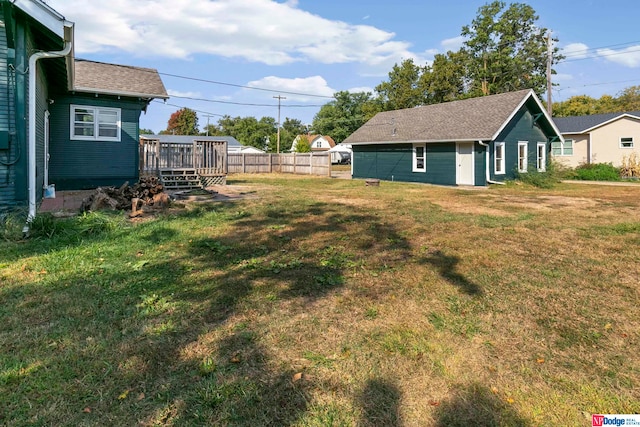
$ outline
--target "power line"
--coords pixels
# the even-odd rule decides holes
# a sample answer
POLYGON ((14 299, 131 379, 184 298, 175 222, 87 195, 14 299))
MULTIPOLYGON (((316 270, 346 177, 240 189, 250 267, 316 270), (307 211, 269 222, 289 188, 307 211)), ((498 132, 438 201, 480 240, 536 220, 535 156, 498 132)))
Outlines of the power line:
POLYGON ((622 46, 636 44, 640 44, 640 41, 631 41, 629 42, 619 43, 615 44, 598 47, 590 48, 585 49, 576 51, 575 52, 564 55, 566 59, 567 58, 579 57, 588 53, 591 51, 597 51, 597 50, 609 48, 622 46))
POLYGON ((636 49, 627 50, 620 52, 616 52, 604 54, 600 54, 592 55, 586 57, 580 58, 569 59, 558 61, 558 64, 562 63, 579 61, 599 58, 604 57, 627 54, 634 52, 640 52, 640 46, 636 49))
MULTIPOLYGON (((236 102, 230 101, 214 100, 205 98, 201 98, 185 96, 170 95, 171 98, 187 99, 190 100, 204 102, 218 103, 236 105, 246 106, 267 107, 277 107, 279 104, 271 104, 249 103, 236 102)), ((322 105, 298 104, 287 104, 286 107, 297 108, 307 108, 312 107, 315 108, 324 106, 322 105)))

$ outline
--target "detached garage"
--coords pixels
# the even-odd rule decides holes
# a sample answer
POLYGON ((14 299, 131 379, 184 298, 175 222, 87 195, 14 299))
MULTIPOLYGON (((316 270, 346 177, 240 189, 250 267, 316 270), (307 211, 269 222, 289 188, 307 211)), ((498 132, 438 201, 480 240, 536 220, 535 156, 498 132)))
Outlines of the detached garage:
POLYGON ((449 185, 463 185, 484 186, 491 182, 514 178, 517 172, 524 173, 530 170, 545 171, 552 141, 562 141, 560 133, 532 89, 421 107, 379 113, 346 139, 343 143, 353 145, 352 178, 364 178, 449 185))

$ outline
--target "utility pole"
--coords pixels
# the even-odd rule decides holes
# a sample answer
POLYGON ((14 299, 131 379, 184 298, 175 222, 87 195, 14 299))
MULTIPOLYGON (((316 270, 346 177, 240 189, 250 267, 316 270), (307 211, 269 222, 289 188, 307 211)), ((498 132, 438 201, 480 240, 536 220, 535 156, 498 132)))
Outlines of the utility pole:
POLYGON ((207 119, 206 136, 209 136, 209 120, 211 116, 212 115, 206 115, 207 119))
POLYGON ((552 115, 552 62, 553 54, 552 43, 551 32, 549 29, 547 36, 547 47, 548 51, 546 76, 547 82, 547 110, 550 116, 552 115))
POLYGON ((278 99, 278 113, 277 134, 277 152, 279 155, 280 151, 280 120, 281 104, 281 100, 287 99, 286 98, 279 95, 277 96, 273 96, 273 98, 278 99))

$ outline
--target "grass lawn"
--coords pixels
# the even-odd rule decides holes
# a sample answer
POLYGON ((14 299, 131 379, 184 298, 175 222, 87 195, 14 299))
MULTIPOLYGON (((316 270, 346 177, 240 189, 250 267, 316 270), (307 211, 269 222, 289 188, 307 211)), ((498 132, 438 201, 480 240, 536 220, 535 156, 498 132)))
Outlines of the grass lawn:
POLYGON ((477 191, 387 182, 378 187, 365 187, 362 180, 236 175, 229 181, 251 197, 231 202, 192 205, 133 225, 120 216, 103 214, 53 221, 43 218, 36 228, 52 237, 0 242, 0 425, 147 426, 163 425, 320 426, 557 426, 591 426, 591 413, 640 413, 640 188, 563 185, 550 191, 512 185, 477 191))

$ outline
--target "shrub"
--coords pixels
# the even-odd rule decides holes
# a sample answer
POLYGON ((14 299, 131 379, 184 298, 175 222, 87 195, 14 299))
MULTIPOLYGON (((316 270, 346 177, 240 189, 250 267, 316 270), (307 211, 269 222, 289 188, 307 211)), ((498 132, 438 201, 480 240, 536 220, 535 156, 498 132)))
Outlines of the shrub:
POLYGON ((621 170, 621 176, 625 178, 636 178, 640 177, 640 159, 638 155, 634 152, 627 156, 625 155, 623 158, 621 170))
POLYGON ((545 188, 547 189, 552 188, 563 179, 567 176, 567 168, 561 164, 555 161, 550 161, 546 168, 546 171, 542 172, 538 171, 535 167, 529 167, 527 173, 516 172, 516 179, 521 182, 540 188, 545 188))
POLYGON ((575 168, 572 178, 580 180, 609 181, 621 181, 621 176, 620 169, 615 167, 610 163, 600 163, 588 164, 584 163, 575 168))

